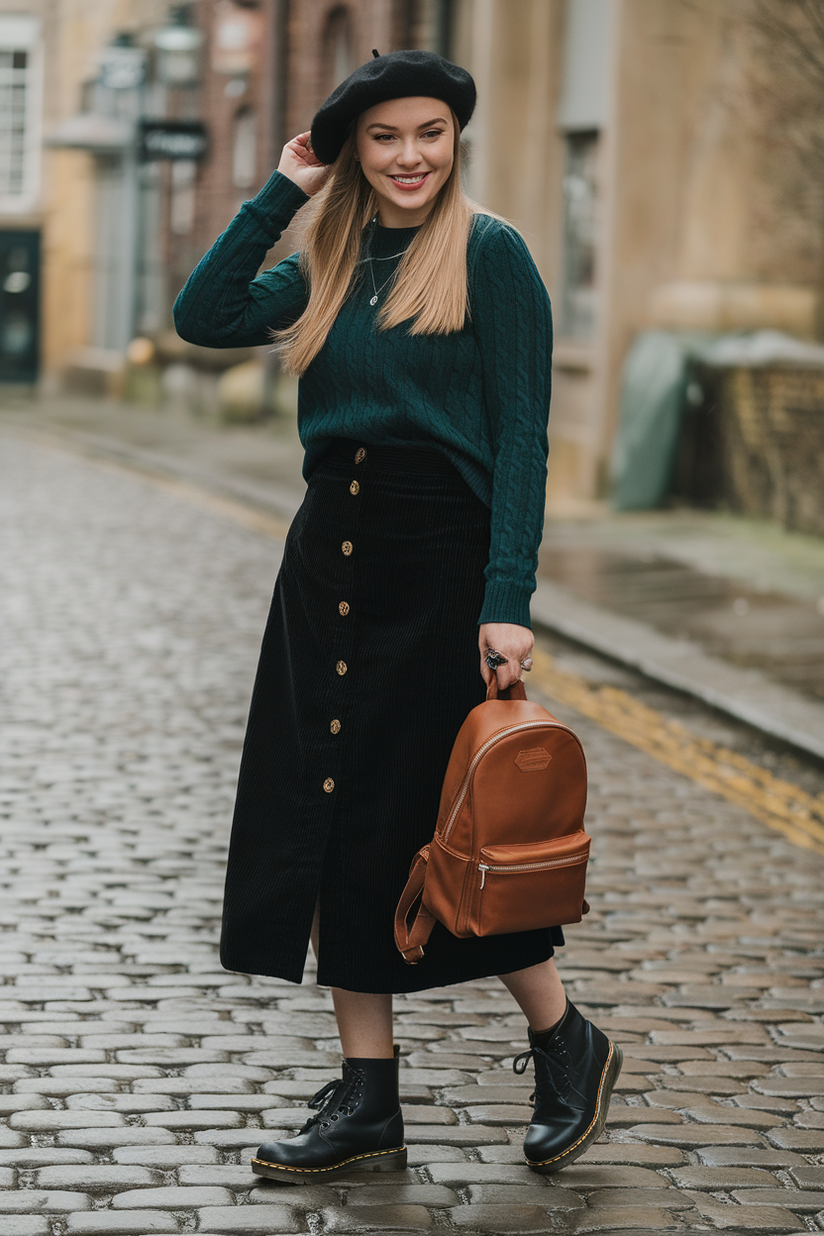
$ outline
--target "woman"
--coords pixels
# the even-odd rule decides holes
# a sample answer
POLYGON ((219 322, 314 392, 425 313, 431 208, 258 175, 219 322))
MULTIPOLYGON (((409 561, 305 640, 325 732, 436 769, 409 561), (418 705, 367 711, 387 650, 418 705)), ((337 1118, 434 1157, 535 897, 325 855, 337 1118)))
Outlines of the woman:
POLYGON ((316 114, 311 130, 286 143, 276 174, 240 213, 195 270, 174 307, 181 336, 207 346, 262 345, 277 337, 288 370, 300 375, 299 427, 305 450, 306 498, 290 529, 266 629, 243 753, 228 865, 221 958, 227 969, 301 981, 309 934, 318 960, 318 982, 331 987, 343 1051, 343 1076, 314 1097, 319 1111, 298 1136, 259 1147, 253 1170, 277 1180, 322 1180, 354 1168, 395 1169, 406 1165, 392 1024, 392 995, 499 973, 527 1016, 537 1098, 524 1152, 531 1167, 552 1172, 577 1157, 600 1132, 620 1062, 618 1050, 567 1001, 551 955, 561 929, 462 940, 437 927, 421 964, 407 968, 393 945, 393 913, 413 855, 432 835, 443 777, 456 732, 495 674, 503 690, 532 665, 529 608, 543 517, 552 323, 547 293, 523 242, 513 228, 468 203, 459 185, 460 133, 473 111, 476 89, 468 73, 431 52, 403 51, 375 57, 338 87, 316 114), (315 198, 302 252, 257 276, 260 264, 296 211, 315 198))

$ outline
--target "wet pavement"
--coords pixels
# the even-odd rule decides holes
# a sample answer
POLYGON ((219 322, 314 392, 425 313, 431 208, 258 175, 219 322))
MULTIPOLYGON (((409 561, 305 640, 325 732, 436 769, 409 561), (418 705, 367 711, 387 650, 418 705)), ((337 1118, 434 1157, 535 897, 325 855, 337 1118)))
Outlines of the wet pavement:
POLYGON ((301 476, 303 452, 296 430, 296 416, 281 416, 250 424, 226 424, 204 411, 197 414, 183 404, 170 403, 161 407, 74 396, 35 397, 0 389, 0 422, 7 430, 40 435, 41 440, 64 442, 93 458, 122 460, 134 468, 152 475, 186 478, 214 491, 235 496, 259 508, 290 518, 301 502, 305 486, 301 476))
POLYGON ((824 575, 820 582, 821 596, 793 596, 728 577, 709 574, 643 546, 624 552, 586 543, 562 546, 554 543, 552 523, 541 556, 541 575, 569 588, 576 596, 613 612, 648 623, 657 630, 676 638, 694 641, 708 653, 739 667, 763 670, 768 677, 814 699, 824 701, 824 575))
MULTIPOLYGON (((692 641, 701 650, 743 670, 755 670, 810 701, 824 702, 824 542, 801 534, 787 533, 766 522, 692 510, 611 514, 595 505, 585 519, 549 511, 541 555, 540 575, 605 611, 636 620, 665 635, 692 641)), ((300 503, 304 486, 300 473, 302 454, 293 417, 283 415, 258 424, 229 426, 175 404, 163 408, 73 397, 34 399, 8 391, 0 403, 0 423, 68 442, 92 456, 121 460, 148 473, 181 477, 279 516, 288 522, 300 503)))
POLYGON ((687 762, 680 773, 655 754, 661 731, 675 720, 703 741, 703 759, 718 763, 723 746, 824 802, 821 769, 760 742, 753 733, 559 640, 544 640, 529 691, 577 729, 587 749, 591 788, 588 821, 596 853, 587 890, 594 912, 569 932, 560 962, 571 998, 622 1044, 626 1060, 603 1141, 555 1178, 536 1177, 520 1163, 529 1084, 511 1074, 511 1059, 526 1046, 524 1019, 495 979, 397 999, 410 1168, 400 1175, 362 1175, 302 1189, 260 1184, 247 1167, 250 1146, 302 1123, 307 1098, 335 1072, 338 1049, 329 996, 307 979, 302 987, 220 971, 216 948, 226 841, 245 713, 280 545, 265 525, 198 494, 45 444, 0 434, 3 769, 0 779, 0 1053, 0 1236, 178 1233, 498 1233, 796 1232, 824 1229, 824 952, 821 931, 824 848, 794 846, 746 805, 707 788, 687 762), (609 717, 588 704, 593 695, 612 707, 609 717))

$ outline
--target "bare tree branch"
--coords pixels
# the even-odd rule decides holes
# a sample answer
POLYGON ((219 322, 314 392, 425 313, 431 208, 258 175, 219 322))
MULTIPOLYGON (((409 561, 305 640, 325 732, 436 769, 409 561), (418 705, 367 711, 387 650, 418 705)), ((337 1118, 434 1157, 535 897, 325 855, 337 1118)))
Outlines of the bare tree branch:
POLYGON ((801 9, 822 42, 824 45, 824 3, 820 0, 800 0, 801 9))
POLYGON ((778 4, 762 0, 757 0, 756 10, 760 17, 755 22, 768 37, 782 39, 792 50, 798 58, 799 67, 816 83, 824 85, 824 4, 819 0, 778 0, 778 4), (778 15, 779 7, 784 9, 795 8, 807 22, 811 40, 804 37, 804 32, 797 26, 778 15))

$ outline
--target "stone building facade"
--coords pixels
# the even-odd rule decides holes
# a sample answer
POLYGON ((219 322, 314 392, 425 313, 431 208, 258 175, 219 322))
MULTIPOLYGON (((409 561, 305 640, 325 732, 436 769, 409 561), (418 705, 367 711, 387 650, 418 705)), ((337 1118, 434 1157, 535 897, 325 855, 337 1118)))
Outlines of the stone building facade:
POLYGON ((118 373, 128 341, 136 335, 154 336, 170 327, 172 300, 194 264, 238 209, 266 180, 288 135, 307 127, 320 100, 377 45, 382 51, 405 45, 428 45, 430 28, 437 28, 438 0, 201 0, 171 5, 166 0, 0 0, 0 91, 10 107, 0 109, 0 265, 14 290, 29 280, 25 294, 0 286, 0 380, 58 379, 68 366, 118 373), (143 125, 200 129, 205 147, 192 157, 141 158, 143 125), (4 271, 9 262, 30 268, 4 271))
POLYGON ((637 332, 654 327, 710 331, 773 327, 807 339, 821 335, 822 210, 810 187, 817 173, 788 163, 781 106, 797 121, 792 68, 755 29, 760 0, 494 0, 195 0, 182 10, 162 0, 0 0, 0 61, 6 5, 28 18, 33 43, 31 89, 40 92, 27 139, 31 171, 41 137, 48 140, 28 196, 11 214, 0 185, 0 230, 39 231, 44 258, 40 318, 44 369, 56 374, 79 349, 92 347, 115 364, 130 336, 168 331, 172 299, 192 267, 244 200, 266 181, 285 139, 307 128, 319 101, 374 48, 429 47, 469 68, 478 82, 479 106, 465 134, 470 195, 508 218, 523 232, 553 298, 557 328, 549 490, 551 503, 572 508, 604 494, 615 431, 623 360, 637 332), (133 123, 136 109, 148 117, 201 123, 209 144, 202 157, 128 165, 128 153, 114 141, 112 121, 133 123), (158 32, 176 23, 196 26, 200 40, 196 78, 185 85, 161 81, 158 32), (145 75, 134 98, 100 89, 102 66, 115 43, 143 54, 145 75), (66 126, 98 113, 110 137, 86 130, 87 143, 66 140, 66 126))
POLYGON ((58 104, 54 87, 55 39, 48 23, 46 0, 22 0, 9 12, 0 4, 0 381, 31 381, 37 374, 42 349, 43 253, 42 237, 43 203, 47 195, 41 155, 42 130, 58 104))
POLYGON ((789 160, 787 136, 803 110, 792 52, 758 30, 759 0, 465 0, 456 0, 452 55, 474 73, 479 87, 479 106, 468 133, 474 155, 470 187, 473 195, 521 228, 554 299, 556 327, 549 497, 555 504, 571 507, 604 494, 615 431, 623 360, 636 333, 654 327, 711 332, 776 328, 809 340, 821 333, 822 238, 820 201, 809 189, 817 172, 789 160))

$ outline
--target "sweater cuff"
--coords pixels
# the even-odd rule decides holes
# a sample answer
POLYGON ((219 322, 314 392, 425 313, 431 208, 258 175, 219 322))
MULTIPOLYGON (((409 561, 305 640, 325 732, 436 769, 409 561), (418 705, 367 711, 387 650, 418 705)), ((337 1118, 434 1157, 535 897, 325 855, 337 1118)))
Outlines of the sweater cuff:
POLYGON ((311 198, 296 183, 279 171, 275 171, 268 181, 253 199, 244 203, 247 210, 258 218, 264 226, 274 224, 278 233, 285 227, 294 215, 311 198))
POLYGON ((530 606, 530 598, 533 590, 505 580, 495 580, 487 582, 479 623, 511 623, 531 629, 530 606))

